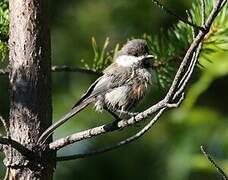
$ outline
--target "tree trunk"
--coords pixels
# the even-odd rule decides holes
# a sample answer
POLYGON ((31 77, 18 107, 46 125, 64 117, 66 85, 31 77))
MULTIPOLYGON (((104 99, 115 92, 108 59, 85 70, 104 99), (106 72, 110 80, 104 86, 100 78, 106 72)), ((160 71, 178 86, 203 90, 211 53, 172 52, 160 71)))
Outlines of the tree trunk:
MULTIPOLYGON (((11 139, 16 140, 31 150, 35 151, 37 148, 37 141, 42 132, 51 124, 52 115, 51 96, 51 67, 50 44, 50 35, 47 18, 47 0, 9 0, 10 14, 10 28, 9 51, 10 68, 11 68, 9 77, 10 83, 10 102, 11 100, 10 115, 9 128, 11 139)), ((52 179, 53 173, 53 162, 48 160, 43 165, 43 169, 39 168, 35 160, 32 162, 15 150, 9 148, 6 152, 5 164, 9 167, 9 179, 27 179, 31 180, 36 179, 52 179)), ((51 159, 50 154, 44 153, 44 159, 51 159)))

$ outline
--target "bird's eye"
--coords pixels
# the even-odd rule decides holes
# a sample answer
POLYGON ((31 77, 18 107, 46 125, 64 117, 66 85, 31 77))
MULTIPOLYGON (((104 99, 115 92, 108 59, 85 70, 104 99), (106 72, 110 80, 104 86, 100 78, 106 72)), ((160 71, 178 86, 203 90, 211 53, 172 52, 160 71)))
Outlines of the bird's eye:
POLYGON ((152 64, 151 58, 144 58, 143 60, 142 58, 141 64, 143 68, 151 68, 152 64))

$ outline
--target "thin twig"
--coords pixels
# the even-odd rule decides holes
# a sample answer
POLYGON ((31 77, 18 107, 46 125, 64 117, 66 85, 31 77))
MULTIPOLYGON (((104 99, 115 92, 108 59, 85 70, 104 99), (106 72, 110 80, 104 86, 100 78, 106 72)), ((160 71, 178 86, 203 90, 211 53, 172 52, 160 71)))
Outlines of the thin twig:
POLYGON ((200 3, 201 7, 200 5, 201 9, 201 25, 203 26, 205 23, 205 15, 206 17, 205 8, 205 0, 200 0, 200 3))
MULTIPOLYGON (((187 84, 184 81, 186 80, 187 83, 189 78, 186 78, 189 76, 189 72, 190 74, 192 70, 195 66, 195 62, 199 59, 197 58, 196 57, 196 53, 194 52, 192 56, 192 61, 190 61, 189 65, 187 66, 189 66, 186 72, 183 76, 178 85, 179 90, 178 91, 180 92, 176 92, 173 98, 174 99, 181 93, 185 86, 184 84, 187 84)), ((191 13, 188 11, 186 11, 186 13, 191 23, 192 21, 193 23, 193 18, 191 13)), ((192 35, 192 39, 195 39, 196 36, 194 27, 190 26, 191 28, 192 35)))
MULTIPOLYGON (((193 22, 193 17, 190 11, 188 10, 186 10, 186 13, 188 17, 189 21, 193 23, 194 21, 193 22)), ((195 28, 191 26, 189 27, 191 27, 192 34, 192 38, 193 40, 196 36, 195 28)))
POLYGON ((221 9, 222 9, 225 5, 227 2, 227 0, 224 0, 222 3, 220 10, 221 9))
POLYGON ((193 57, 186 74, 188 75, 183 77, 185 77, 181 83, 180 83, 179 87, 180 86, 176 92, 173 97, 173 100, 175 100, 184 90, 191 77, 195 66, 199 58, 200 53, 202 48, 202 42, 201 42, 198 47, 196 51, 193 55, 193 57))
POLYGON ((152 0, 153 3, 163 10, 169 14, 173 16, 184 23, 188 24, 189 25, 202 31, 205 31, 204 27, 202 27, 191 22, 190 22, 187 20, 179 16, 170 10, 162 4, 157 0, 152 0))
POLYGON ((102 73, 94 70, 81 68, 68 66, 64 65, 60 66, 52 66, 52 69, 51 67, 52 72, 78 72, 87 74, 98 75, 102 75, 102 73))
POLYGON ((136 140, 144 135, 157 121, 162 114, 165 109, 164 107, 163 109, 161 109, 151 121, 142 129, 134 135, 113 145, 102 148, 101 148, 87 152, 85 153, 68 156, 65 156, 57 157, 56 161, 63 161, 76 159, 89 157, 90 156, 98 155, 99 154, 113 150, 128 144, 136 140))
POLYGON ((209 16, 205 24, 205 28, 207 29, 207 33, 210 29, 209 27, 212 25, 212 21, 213 22, 215 18, 221 10, 221 9, 225 4, 227 1, 228 0, 221 1, 223 0, 217 0, 215 5, 212 10, 212 11, 209 16))
MULTIPOLYGON (((63 65, 59 66, 55 65, 51 67, 51 71, 54 72, 77 72, 87 74, 95 75, 99 76, 102 75, 102 72, 97 72, 99 71, 89 69, 74 67, 63 65)), ((0 75, 8 75, 9 71, 7 68, 5 69, 0 69, 0 75)))
POLYGON ((213 159, 205 150, 202 144, 200 147, 201 151, 208 160, 218 172, 223 178, 224 180, 228 180, 228 177, 225 173, 213 159))
MULTIPOLYGON (((191 69, 194 68, 195 64, 194 62, 196 61, 192 60, 189 64, 189 66, 186 72, 183 76, 182 79, 181 79, 179 84, 178 87, 180 90, 180 87, 184 82, 186 79, 186 78, 189 74, 190 71, 191 73, 191 69)), ((192 22, 193 24, 193 19, 192 14, 188 11, 186 11, 186 13, 191 23, 192 22)), ((196 35, 194 27, 190 26, 191 27, 192 35, 192 39, 195 39, 196 35)), ((196 53, 194 52, 192 56, 192 59, 196 59, 197 60, 195 57, 196 53)), ((177 95, 176 96, 175 94, 173 99, 175 99, 177 95)), ((177 94, 179 93, 174 93, 177 94)))

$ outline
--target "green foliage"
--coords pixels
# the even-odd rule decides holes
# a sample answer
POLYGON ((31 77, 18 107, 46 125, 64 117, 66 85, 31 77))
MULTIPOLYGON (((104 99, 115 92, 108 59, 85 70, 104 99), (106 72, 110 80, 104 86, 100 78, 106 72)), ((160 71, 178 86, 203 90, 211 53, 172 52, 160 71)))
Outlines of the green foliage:
MULTIPOLYGON (((202 57, 210 61, 212 61, 213 60, 208 57, 212 54, 218 51, 225 51, 228 49, 224 47, 227 46, 228 42, 228 7, 227 2, 225 6, 216 18, 208 34, 205 39, 202 53, 202 57)), ((200 1, 196 1, 192 6, 191 14, 193 18, 197 24, 201 24, 201 11, 199 7, 200 7, 200 1)), ((206 9, 205 15, 206 13, 206 18, 209 14, 209 11, 213 8, 214 4, 215 1, 207 0, 205 5, 206 9)))
MULTIPOLYGON (((167 89, 172 81, 173 76, 176 71, 177 66, 185 53, 186 50, 190 44, 192 39, 192 32, 190 26, 180 21, 172 28, 168 29, 165 33, 163 29, 161 32, 161 36, 157 37, 149 35, 145 36, 151 50, 151 53, 157 55, 157 60, 155 63, 155 67, 157 78, 159 84, 162 89, 167 89)), ((208 60, 213 61, 208 58, 213 53, 219 51, 228 49, 223 47, 228 43, 228 9, 226 5, 215 20, 211 29, 205 40, 203 48, 201 55, 208 60)), ((195 1, 192 5, 192 9, 190 10, 191 18, 189 18, 189 21, 194 20, 194 23, 200 25, 201 23, 201 14, 200 1, 195 1)), ((209 14, 209 11, 212 9, 214 4, 209 0, 205 1, 205 7, 206 7, 205 11, 206 18, 209 14)))
POLYGON ((182 59, 183 56, 187 48, 190 43, 191 37, 191 30, 187 25, 182 22, 179 22, 176 26, 166 31, 162 30, 161 31, 161 36, 144 35, 144 38, 147 40, 151 54, 154 54, 156 58, 154 62, 154 68, 156 72, 157 80, 158 84, 161 88, 162 89, 167 89, 170 85, 172 81, 174 75, 176 71, 178 65, 182 59))
MULTIPOLYGON (((193 84, 189 90, 187 97, 184 103, 184 108, 188 109, 192 108, 196 102, 199 96, 204 93, 215 80, 224 76, 228 75, 228 63, 227 59, 228 53, 227 48, 228 50, 228 6, 227 3, 223 9, 217 17, 205 40, 205 41, 199 62, 204 68, 198 81, 193 84)), ((193 6, 193 9, 198 12, 194 15, 197 20, 197 13, 198 15, 201 13, 197 11, 197 7, 193 6)), ((208 0, 206 6, 212 8, 212 4, 210 4, 208 0)), ((193 11, 192 14, 193 16, 193 11)), ((199 24, 199 19, 198 22, 199 24)))
POLYGON ((81 61, 87 69, 89 69, 97 71, 101 71, 110 64, 112 63, 113 59, 113 57, 118 50, 119 48, 119 44, 116 44, 114 50, 108 51, 107 49, 110 42, 109 38, 108 37, 106 38, 102 48, 100 49, 97 44, 96 40, 93 36, 91 42, 94 54, 94 58, 92 64, 90 65, 86 63, 85 62, 83 58, 81 61))
POLYGON ((0 3, 0 60, 4 60, 6 57, 8 49, 8 44, 7 46, 8 40, 9 24, 9 19, 8 21, 9 16, 8 1, 9 0, 2 0, 0 3))
MULTIPOLYGON (((141 37, 146 40, 148 44, 151 54, 155 55, 156 59, 154 61, 154 68, 156 72, 157 80, 158 84, 161 88, 165 90, 169 87, 171 83, 178 66, 191 42, 192 38, 192 29, 189 25, 179 21, 175 26, 167 30, 162 29, 159 36, 149 35, 151 34, 145 34, 141 37)), ((216 19, 209 33, 206 37, 202 53, 202 57, 209 59, 210 54, 219 50, 225 50, 224 46, 228 41, 228 23, 226 23, 228 20, 228 9, 226 6, 220 13, 216 19)), ((94 53, 94 61, 92 65, 84 64, 86 68, 94 70, 100 71, 104 68, 111 63, 115 53, 119 47, 119 44, 117 44, 114 50, 110 51, 106 50, 109 43, 109 38, 106 39, 102 48, 100 52, 94 37, 92 39, 92 45, 94 53)), ((201 12, 200 1, 193 1, 192 8, 189 12, 191 15, 191 19, 189 16, 189 22, 192 18, 195 24, 201 25, 201 12)), ((214 4, 210 0, 206 0, 206 11, 205 13, 207 17, 214 4)))
MULTIPOLYGON (((151 52, 156 58, 154 61, 154 68, 156 72, 157 80, 158 84, 162 89, 166 89, 169 87, 178 65, 191 41, 192 37, 191 29, 188 25, 184 23, 179 21, 175 26, 167 30, 161 30, 160 35, 156 36, 148 34, 144 34, 143 38, 147 40, 151 52)), ((228 11, 225 7, 217 18, 211 30, 205 40, 204 47, 202 53, 202 58, 209 59, 210 54, 219 50, 225 50, 224 46, 228 41, 228 25, 227 23, 228 11)), ((101 71, 111 63, 116 52, 119 48, 119 44, 116 45, 113 50, 109 50, 108 47, 110 43, 110 39, 107 37, 102 47, 100 49, 94 37, 92 37, 92 46, 94 54, 93 62, 89 64, 83 59, 81 60, 85 68, 97 71, 101 71)), ((3 61, 6 57, 8 49, 7 43, 8 39, 9 24, 8 19, 9 14, 8 5, 8 0, 3 0, 0 4, 0 57, 3 61)), ((192 17, 196 24, 201 24, 201 16, 200 1, 194 1, 190 13, 192 17)), ((209 13, 209 11, 213 6, 213 2, 212 4, 210 0, 206 0, 206 17, 209 13)))

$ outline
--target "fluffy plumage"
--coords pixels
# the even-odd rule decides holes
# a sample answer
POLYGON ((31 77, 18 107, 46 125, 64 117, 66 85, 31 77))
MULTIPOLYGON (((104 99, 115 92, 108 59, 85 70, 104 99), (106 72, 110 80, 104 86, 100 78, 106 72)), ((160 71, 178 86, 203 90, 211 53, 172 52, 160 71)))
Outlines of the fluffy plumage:
POLYGON ((65 122, 84 108, 91 103, 95 103, 96 110, 101 111, 104 109, 108 110, 109 112, 113 112, 112 114, 118 110, 120 111, 124 111, 128 110, 134 106, 145 94, 148 88, 151 83, 151 74, 149 70, 151 67, 151 60, 152 56, 147 54, 149 54, 147 45, 145 41, 140 39, 135 39, 130 41, 125 45, 122 48, 116 55, 114 59, 114 62, 103 71, 103 75, 99 78, 90 86, 86 92, 80 99, 73 107, 71 111, 60 119, 59 121, 48 128, 40 139, 39 141, 46 140, 52 131, 65 122))

